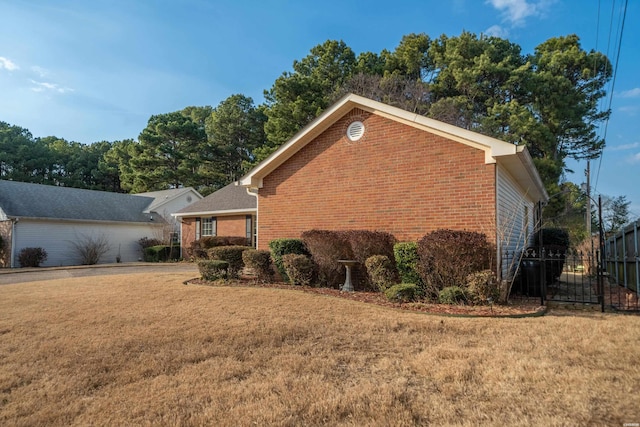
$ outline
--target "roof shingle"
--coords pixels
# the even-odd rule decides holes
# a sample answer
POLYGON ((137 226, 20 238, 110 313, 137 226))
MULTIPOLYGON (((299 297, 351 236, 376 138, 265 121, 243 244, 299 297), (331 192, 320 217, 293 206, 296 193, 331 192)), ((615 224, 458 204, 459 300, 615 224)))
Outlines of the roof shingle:
POLYGON ((207 212, 218 213, 226 211, 255 211, 257 208, 257 198, 248 194, 246 188, 238 185, 236 183, 232 183, 177 212, 177 216, 185 216, 190 213, 203 213, 207 212))
MULTIPOLYGON (((143 222, 148 223, 151 219, 149 214, 143 211, 153 202, 154 198, 133 195, 46 185, 0 180, 0 209, 9 217, 21 217, 97 221, 134 222, 143 222)), ((153 220, 164 221, 159 216, 153 216, 153 220)))

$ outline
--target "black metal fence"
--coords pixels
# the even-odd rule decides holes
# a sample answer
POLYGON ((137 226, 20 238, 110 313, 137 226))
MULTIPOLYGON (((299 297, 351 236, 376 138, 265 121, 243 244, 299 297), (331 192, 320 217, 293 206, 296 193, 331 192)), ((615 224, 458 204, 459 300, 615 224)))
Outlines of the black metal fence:
POLYGON ((530 248, 524 251, 505 253, 502 259, 502 268, 503 274, 510 284, 510 300, 539 300, 542 305, 549 303, 583 304, 587 305, 600 306, 601 310, 609 309, 621 311, 640 311, 639 295, 636 289, 618 285, 602 266, 607 265, 607 260, 600 257, 600 251, 596 251, 594 254, 552 247, 530 248))
POLYGON ((600 295, 597 277, 593 278, 586 272, 595 264, 594 260, 587 254, 575 251, 567 251, 560 248, 549 247, 530 248, 522 252, 507 253, 503 258, 503 264, 517 266, 511 277, 512 282, 510 298, 540 298, 541 304, 545 304, 548 300, 570 303, 598 304, 600 295))

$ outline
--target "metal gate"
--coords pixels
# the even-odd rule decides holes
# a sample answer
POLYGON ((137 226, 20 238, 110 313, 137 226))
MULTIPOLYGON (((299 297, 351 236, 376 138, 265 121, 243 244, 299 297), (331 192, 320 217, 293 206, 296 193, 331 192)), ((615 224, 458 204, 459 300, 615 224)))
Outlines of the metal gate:
POLYGON ((600 272, 598 258, 587 253, 552 247, 542 247, 540 248, 530 248, 521 253, 506 254, 504 259, 508 262, 515 257, 519 257, 519 267, 511 289, 511 296, 518 298, 539 298, 542 305, 552 302, 557 303, 603 305, 603 278, 600 272))

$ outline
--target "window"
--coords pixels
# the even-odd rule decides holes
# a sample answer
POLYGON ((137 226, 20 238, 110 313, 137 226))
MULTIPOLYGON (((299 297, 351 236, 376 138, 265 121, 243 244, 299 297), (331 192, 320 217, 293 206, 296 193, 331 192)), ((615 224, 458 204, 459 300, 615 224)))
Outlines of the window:
POLYGON ((215 217, 210 217, 212 218, 203 218, 201 224, 201 235, 204 236, 216 236, 217 230, 217 222, 215 217))
POLYGON ((524 236, 529 236, 530 217, 529 216, 529 206, 525 205, 524 208, 524 219, 523 217, 524 236))
POLYGON ((255 247, 256 243, 256 224, 255 217, 251 215, 246 215, 246 235, 247 241, 249 245, 255 247))

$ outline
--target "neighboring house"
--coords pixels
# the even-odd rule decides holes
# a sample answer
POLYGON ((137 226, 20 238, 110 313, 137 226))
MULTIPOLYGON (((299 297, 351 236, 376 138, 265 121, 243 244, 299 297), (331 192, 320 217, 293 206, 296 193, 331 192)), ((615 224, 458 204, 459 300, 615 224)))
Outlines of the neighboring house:
POLYGON ((161 215, 169 225, 169 231, 175 244, 180 242, 180 224, 172 214, 179 211, 204 197, 192 187, 181 188, 141 193, 136 194, 137 196, 150 197, 154 199, 152 203, 145 209, 145 213, 156 212, 161 215))
POLYGON ((238 183, 232 183, 177 212, 173 214, 181 222, 181 247, 189 247, 192 242, 206 236, 245 236, 250 244, 255 245, 255 237, 257 206, 256 196, 249 194, 246 188, 238 185, 238 183))
POLYGON ((240 184, 258 193, 259 221, 257 235, 257 247, 265 250, 274 238, 297 238, 304 230, 317 229, 343 230, 348 229, 364 229, 390 232, 400 241, 417 240, 431 231, 439 229, 467 230, 485 233, 496 245, 498 251, 522 248, 531 238, 538 214, 537 202, 547 202, 548 196, 526 148, 502 141, 355 95, 347 95, 332 106, 241 179, 240 184))
POLYGON ((18 256, 21 249, 28 247, 40 247, 46 250, 48 258, 41 266, 63 266, 80 264, 80 258, 75 252, 74 243, 82 243, 89 238, 98 239, 106 239, 110 250, 100 259, 100 263, 115 263, 119 255, 121 262, 137 261, 141 256, 138 240, 144 237, 151 238, 160 238, 167 225, 161 215, 147 209, 155 199, 150 197, 27 183, 0 180, 0 234, 5 244, 3 265, 9 267, 19 267, 18 256))

